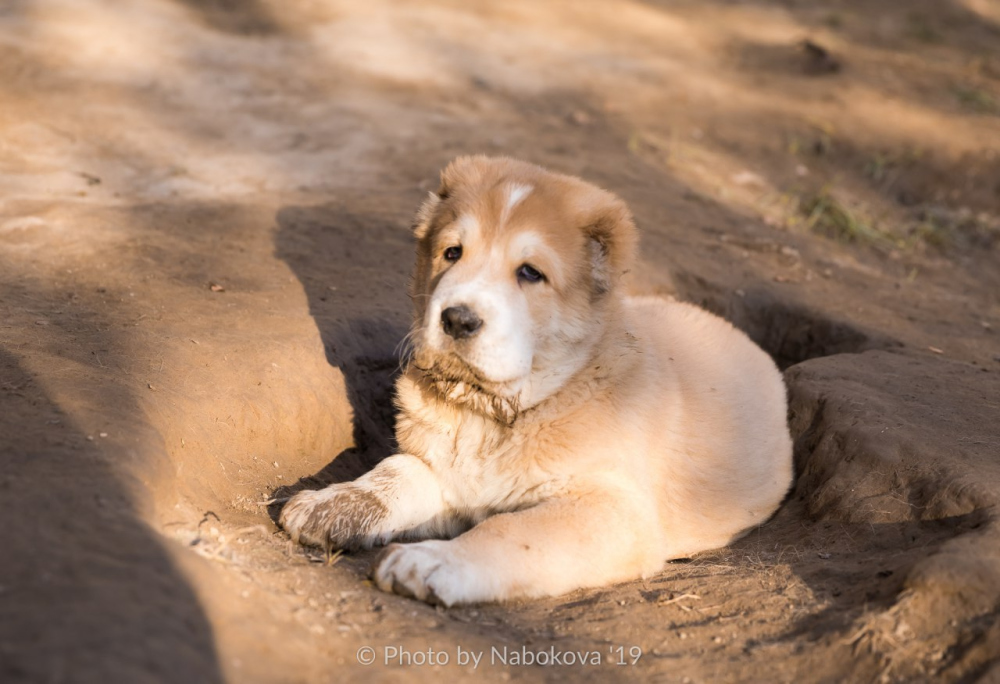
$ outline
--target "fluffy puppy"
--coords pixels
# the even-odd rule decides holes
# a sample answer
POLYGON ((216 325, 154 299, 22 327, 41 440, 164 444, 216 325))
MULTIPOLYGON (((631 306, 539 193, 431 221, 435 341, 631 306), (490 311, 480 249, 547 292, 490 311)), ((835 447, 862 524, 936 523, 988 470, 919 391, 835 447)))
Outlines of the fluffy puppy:
POLYGON ((774 513, 792 482, 792 464, 784 384, 772 360, 731 324, 692 305, 658 298, 625 296, 618 281, 632 263, 637 234, 629 211, 619 198, 583 181, 508 158, 460 157, 443 170, 441 188, 422 205, 416 221, 417 255, 413 289, 415 312, 408 363, 396 386, 398 452, 357 480, 295 495, 281 512, 281 525, 300 543, 341 548, 367 548, 400 539, 424 541, 389 545, 376 561, 372 576, 381 589, 444 605, 544 596, 651 575, 668 560, 723 546, 774 513))

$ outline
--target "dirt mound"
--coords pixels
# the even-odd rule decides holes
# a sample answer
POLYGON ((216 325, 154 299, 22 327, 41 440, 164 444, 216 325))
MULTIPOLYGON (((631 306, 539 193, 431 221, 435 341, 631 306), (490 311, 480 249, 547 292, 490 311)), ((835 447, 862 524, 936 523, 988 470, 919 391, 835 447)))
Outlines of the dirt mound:
POLYGON ((997 480, 1000 475, 995 424, 998 383, 994 376, 967 365, 933 358, 877 352, 840 356, 803 363, 786 371, 799 476, 793 495, 812 519, 870 526, 882 538, 897 538, 895 567, 880 572, 895 577, 896 593, 886 611, 870 616, 853 638, 856 644, 879 656, 883 674, 908 681, 946 674, 965 677, 978 672, 989 663, 1000 602, 1000 531, 997 480))

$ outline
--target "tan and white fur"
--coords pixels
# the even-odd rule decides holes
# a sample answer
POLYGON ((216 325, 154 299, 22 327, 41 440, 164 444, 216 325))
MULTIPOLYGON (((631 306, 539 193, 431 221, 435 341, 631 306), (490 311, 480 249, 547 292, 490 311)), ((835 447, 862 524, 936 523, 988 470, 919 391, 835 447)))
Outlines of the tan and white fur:
POLYGON ((659 298, 626 296, 619 281, 632 262, 637 234, 629 211, 618 197, 585 182, 507 158, 463 157, 444 169, 440 190, 429 197, 418 213, 412 352, 396 387, 398 452, 355 481, 295 495, 282 510, 280 522, 297 542, 336 548, 367 548, 397 540, 423 540, 389 545, 375 562, 372 579, 384 590, 446 605, 554 595, 577 589, 648 576, 668 561, 725 545, 770 517, 791 485, 792 463, 783 380, 771 359, 746 336, 721 319, 693 305, 659 298))

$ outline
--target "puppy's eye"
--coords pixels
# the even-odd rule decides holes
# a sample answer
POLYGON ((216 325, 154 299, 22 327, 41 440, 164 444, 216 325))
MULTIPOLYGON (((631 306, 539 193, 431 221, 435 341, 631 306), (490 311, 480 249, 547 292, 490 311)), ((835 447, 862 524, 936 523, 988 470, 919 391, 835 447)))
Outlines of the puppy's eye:
POLYGON ((449 247, 444 251, 443 256, 446 261, 452 262, 456 262, 461 258, 462 254, 462 247, 459 245, 449 247))
POLYGON ((528 264, 523 264, 516 270, 516 275, 519 281, 530 282, 532 283, 541 281, 545 279, 544 274, 528 264))

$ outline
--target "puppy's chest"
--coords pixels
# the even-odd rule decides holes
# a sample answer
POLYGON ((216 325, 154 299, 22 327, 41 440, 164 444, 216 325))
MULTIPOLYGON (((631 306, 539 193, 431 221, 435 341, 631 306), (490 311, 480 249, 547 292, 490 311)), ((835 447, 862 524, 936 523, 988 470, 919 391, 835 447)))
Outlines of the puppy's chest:
POLYGON ((452 507, 475 516, 480 513, 485 515, 524 507, 536 503, 558 489, 559 483, 536 465, 530 437, 498 426, 490 421, 475 416, 446 431, 422 430, 417 441, 425 448, 419 455, 428 463, 436 475, 447 503, 452 507))

